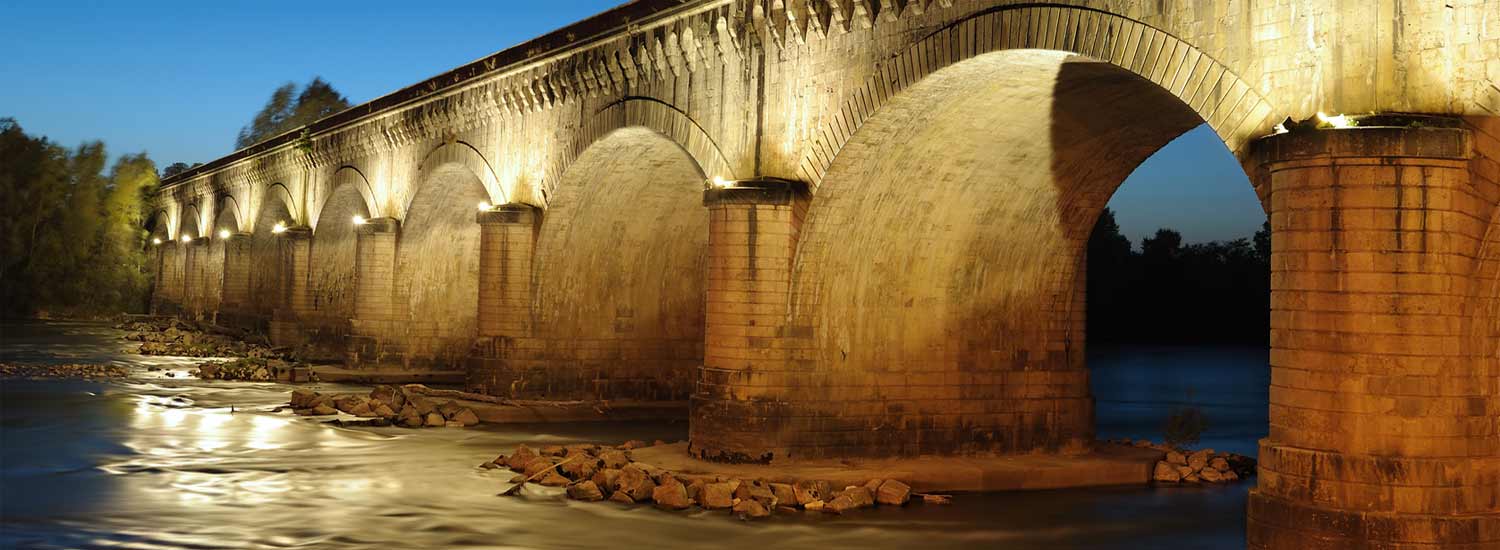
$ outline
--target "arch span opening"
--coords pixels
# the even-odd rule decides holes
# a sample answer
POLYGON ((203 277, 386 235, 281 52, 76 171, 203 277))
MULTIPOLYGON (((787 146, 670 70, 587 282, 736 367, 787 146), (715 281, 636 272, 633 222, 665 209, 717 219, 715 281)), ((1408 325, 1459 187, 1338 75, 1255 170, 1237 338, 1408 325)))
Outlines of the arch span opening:
POLYGON ((1143 160, 1181 134, 1204 123, 1199 114, 1169 90, 1117 66, 1066 52, 1043 50, 1010 50, 980 55, 939 70, 894 96, 856 132, 834 159, 811 201, 791 276, 786 372, 761 375, 786 383, 757 389, 772 425, 743 425, 744 433, 726 433, 725 442, 763 441, 749 456, 858 456, 1083 450, 1093 440, 1094 422, 1085 352, 1086 243, 1095 222, 1117 187, 1143 160))
POLYGON ((309 264, 308 298, 310 310, 302 314, 300 321, 307 334, 310 351, 320 358, 332 360, 341 358, 345 354, 346 340, 350 330, 350 320, 354 315, 356 286, 357 282, 355 217, 364 220, 371 216, 364 196, 354 183, 346 181, 332 190, 319 209, 312 235, 309 264))
POLYGON ((646 127, 629 127, 611 132, 589 147, 566 171, 549 202, 538 231, 533 274, 532 348, 545 350, 533 360, 509 361, 495 381, 516 380, 519 393, 616 399, 685 400, 692 389, 693 371, 701 363, 703 350, 704 264, 708 216, 701 204, 704 174, 692 157, 672 140, 646 127))
POLYGON ((406 209, 397 247, 396 284, 396 303, 405 309, 404 357, 407 365, 460 369, 472 346, 476 331, 479 259, 479 227, 475 220, 476 205, 490 198, 479 176, 460 163, 450 162, 437 166, 423 175, 415 195, 406 209))

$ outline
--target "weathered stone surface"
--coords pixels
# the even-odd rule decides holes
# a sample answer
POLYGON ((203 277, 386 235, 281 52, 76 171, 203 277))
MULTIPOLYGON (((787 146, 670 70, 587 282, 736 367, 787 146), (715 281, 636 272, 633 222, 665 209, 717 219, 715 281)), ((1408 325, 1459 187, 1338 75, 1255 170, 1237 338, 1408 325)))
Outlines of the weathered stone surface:
POLYGON ((1212 468, 1206 468, 1199 472, 1198 475, 1203 481, 1213 483, 1218 483, 1223 481, 1223 474, 1219 471, 1212 468))
POLYGON ((928 494, 923 494, 922 499, 924 504, 943 505, 947 505, 952 503, 951 497, 946 495, 928 494))
POLYGON ((370 392, 370 398, 374 400, 378 400, 386 404, 395 410, 400 410, 405 404, 405 394, 399 389, 394 386, 386 385, 378 385, 370 392))
POLYGON ((831 497, 832 491, 827 481, 821 481, 801 480, 793 484, 797 504, 805 506, 808 503, 817 500, 824 500, 831 497))
POLYGON ((770 483, 769 487, 776 500, 778 506, 794 506, 800 504, 792 485, 784 483, 770 483))
POLYGON ((626 491, 617 491, 612 493, 608 500, 619 503, 626 504, 633 504, 636 502, 626 491))
POLYGON ((1182 476, 1177 467, 1166 461, 1160 461, 1155 464, 1152 480, 1162 482, 1175 483, 1181 481, 1182 476))
POLYGON ((742 519, 758 519, 767 517, 771 514, 761 501, 753 499, 746 499, 736 503, 733 507, 733 512, 742 519))
POLYGON ((1165 460, 1169 465, 1187 465, 1187 457, 1182 453, 1174 450, 1166 453, 1165 460))
POLYGON ((775 507, 777 503, 777 499, 768 486, 758 481, 742 482, 734 492, 734 498, 742 500, 751 499, 759 501, 767 510, 771 509, 775 507))
POLYGON ((709 483, 704 486, 702 495, 699 500, 701 506, 707 509, 721 509, 730 508, 733 504, 734 492, 738 485, 737 483, 725 482, 719 483, 709 483))
POLYGON ((317 396, 314 392, 304 389, 296 389, 291 392, 290 405, 294 408, 311 408, 311 402, 317 396))
POLYGON ((621 473, 620 469, 603 469, 595 472, 591 479, 601 490, 607 493, 612 493, 618 489, 618 480, 621 473))
POLYGON ((453 421, 458 422, 465 427, 478 425, 480 421, 476 414, 470 408, 463 408, 456 413, 455 413, 451 419, 453 421))
POLYGON ((1208 467, 1221 472, 1227 472, 1231 470, 1229 463, 1225 458, 1219 457, 1214 457, 1208 462, 1208 467))
POLYGON ((618 487, 617 491, 627 493, 636 502, 647 500, 651 497, 656 484, 645 471, 632 464, 621 469, 617 483, 618 487))
POLYGON ((599 501, 604 499, 604 495, 597 485, 592 481, 587 480, 569 486, 567 490, 567 494, 571 499, 586 501, 599 501))
POLYGON ((533 476, 549 469, 555 464, 553 457, 535 457, 522 468, 522 473, 528 476, 533 476))
POLYGON ((551 487, 559 487, 566 486, 571 483, 571 480, 559 474, 555 470, 543 475, 539 482, 541 485, 551 487))
POLYGON ((895 480, 885 480, 879 486, 875 496, 876 502, 882 505, 903 506, 908 502, 911 492, 910 486, 902 482, 895 480))
POLYGON ((687 509, 691 504, 685 486, 674 480, 669 483, 665 483, 654 488, 652 494, 652 499, 658 508, 673 510, 687 509))
POLYGON ((1212 450, 1200 450, 1189 454, 1187 461, 1187 465, 1195 471, 1201 470, 1207 466, 1208 460, 1212 453, 1212 450))
POLYGON ((631 461, 624 452, 616 450, 609 450, 599 453, 598 457, 604 468, 617 469, 622 468, 631 461))
POLYGON ((871 506, 875 503, 869 490, 864 485, 847 489, 826 504, 825 511, 842 514, 848 511, 871 506))
POLYGON ((312 408, 312 414, 318 416, 334 415, 338 413, 338 411, 326 404, 320 404, 312 408))
POLYGON ((446 419, 444 419, 442 415, 436 412, 431 412, 426 415, 424 422, 424 426, 429 427, 443 427, 446 423, 446 419))
POLYGON ((522 470, 535 459, 539 456, 535 451, 525 444, 520 444, 514 453, 507 458, 505 464, 513 470, 522 470))

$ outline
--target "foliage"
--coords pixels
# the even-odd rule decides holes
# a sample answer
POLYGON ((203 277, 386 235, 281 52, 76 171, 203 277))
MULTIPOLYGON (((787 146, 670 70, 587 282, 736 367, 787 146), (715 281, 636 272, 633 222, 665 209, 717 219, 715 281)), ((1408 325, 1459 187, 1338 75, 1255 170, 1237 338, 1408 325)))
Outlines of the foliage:
POLYGON ((1207 422, 1201 409, 1195 406, 1185 406, 1177 409, 1167 418, 1163 429, 1166 444, 1173 447, 1180 447, 1198 442, 1202 433, 1207 429, 1207 422))
POLYGON ((193 163, 192 165, 182 162, 176 162, 166 167, 162 172, 161 179, 166 179, 202 165, 202 163, 193 163))
POLYGON ((276 89, 266 104, 240 132, 236 141, 236 149, 247 147, 344 110, 350 107, 349 101, 330 85, 319 77, 315 78, 299 91, 296 84, 289 82, 276 89))
POLYGON ((1268 223, 1251 239, 1184 245, 1180 233, 1164 228, 1142 240, 1139 253, 1131 249, 1129 241, 1120 232, 1112 212, 1106 209, 1096 226, 1088 244, 1087 275, 1088 325, 1086 329, 1090 343, 1124 342, 1162 344, 1207 343, 1265 344, 1269 333, 1270 236, 1268 223))
POLYGON ((103 171, 108 158, 103 143, 89 141, 70 151, 42 137, 29 137, 13 119, 0 119, 0 281, 0 315, 25 316, 46 312, 80 315, 112 313, 143 308, 149 281, 142 226, 145 197, 158 183, 155 166, 145 154, 120 156, 107 174, 103 171))

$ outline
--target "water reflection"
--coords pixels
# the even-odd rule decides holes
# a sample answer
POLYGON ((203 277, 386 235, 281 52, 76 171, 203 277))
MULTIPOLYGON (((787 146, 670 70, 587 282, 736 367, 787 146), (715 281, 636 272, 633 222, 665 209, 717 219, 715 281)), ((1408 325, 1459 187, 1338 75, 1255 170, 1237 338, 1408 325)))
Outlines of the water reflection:
MULTIPOLYGON (((913 507, 844 516, 784 516, 752 525, 712 512, 667 513, 648 508, 568 501, 556 489, 530 490, 519 499, 497 497, 510 472, 477 470, 474 466, 523 441, 534 445, 600 440, 683 438, 684 424, 538 425, 488 429, 344 429, 273 410, 286 399, 287 385, 152 378, 107 383, 58 380, 7 380, 0 388, 0 547, 37 548, 605 548, 804 547, 835 548, 1226 548, 1243 546, 1244 486, 1153 490, 1056 491, 1002 495, 960 495, 952 507, 913 507)), ((9 349, 9 333, 0 337, 0 357, 9 349)), ((86 331, 63 340, 102 336, 86 331)), ((107 347, 106 343, 82 341, 81 346, 107 347)))

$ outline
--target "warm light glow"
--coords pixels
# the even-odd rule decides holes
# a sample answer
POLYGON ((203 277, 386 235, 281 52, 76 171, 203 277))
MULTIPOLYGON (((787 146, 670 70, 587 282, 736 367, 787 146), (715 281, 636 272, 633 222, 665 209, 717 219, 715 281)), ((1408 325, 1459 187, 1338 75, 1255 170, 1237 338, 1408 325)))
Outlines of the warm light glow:
POLYGON ((486 201, 482 201, 478 203, 478 210, 482 212, 492 210, 492 205, 486 201))
POLYGON ((193 239, 191 236, 184 235, 184 236, 180 238, 183 243, 191 243, 193 239))
POLYGON ((352 217, 352 223, 357 226, 366 224, 367 220, 361 216, 357 215, 352 217))
POLYGON ((285 232, 287 228, 284 222, 278 222, 273 226, 272 230, 271 230, 273 234, 279 234, 285 232))
POLYGON ((158 245, 162 244, 162 240, 159 238, 153 238, 151 242, 152 242, 153 245, 158 245))
POLYGON ((714 176, 711 183, 714 187, 721 188, 726 188, 732 185, 731 181, 727 180, 720 176, 714 176))
POLYGON ((220 230, 218 234, 221 239, 227 239, 231 236, 231 232, 226 229, 222 229, 224 230, 220 230))
POLYGON ((1322 112, 1318 112, 1316 115, 1320 123, 1328 124, 1334 128, 1351 128, 1353 125, 1347 116, 1342 114, 1334 116, 1330 116, 1322 112))

